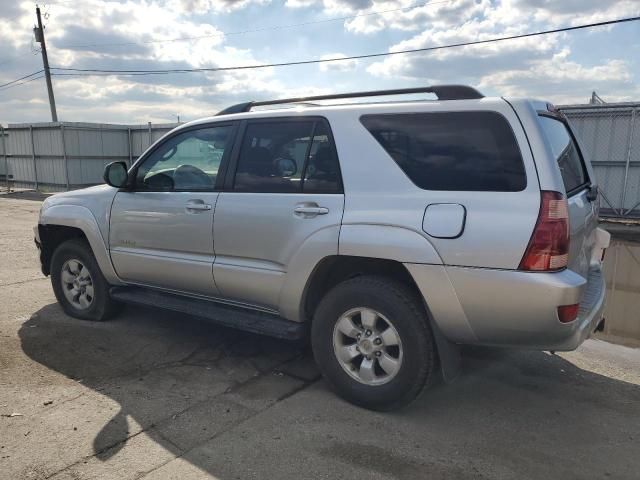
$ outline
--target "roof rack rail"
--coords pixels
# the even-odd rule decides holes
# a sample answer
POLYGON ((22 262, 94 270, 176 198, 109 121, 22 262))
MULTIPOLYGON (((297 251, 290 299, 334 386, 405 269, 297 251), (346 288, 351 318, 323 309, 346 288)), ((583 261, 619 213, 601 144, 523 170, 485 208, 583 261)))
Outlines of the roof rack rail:
POLYGON ((237 113, 249 112, 253 107, 271 105, 310 102, 320 100, 343 99, 395 95, 401 95, 421 93, 431 93, 436 95, 439 100, 479 99, 485 97, 473 87, 462 85, 436 85, 435 86, 399 89, 358 92, 312 96, 260 101, 254 101, 237 104, 220 111, 217 115, 223 115, 237 113))

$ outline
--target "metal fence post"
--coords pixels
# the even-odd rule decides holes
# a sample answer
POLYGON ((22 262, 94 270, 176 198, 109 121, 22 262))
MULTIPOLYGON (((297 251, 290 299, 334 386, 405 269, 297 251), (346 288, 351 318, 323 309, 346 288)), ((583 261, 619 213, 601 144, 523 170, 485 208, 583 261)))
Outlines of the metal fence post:
POLYGON ((630 132, 628 138, 628 145, 626 162, 625 169, 623 188, 621 204, 620 212, 624 216, 629 213, 632 209, 628 210, 630 211, 625 213, 624 214, 626 197, 628 182, 628 175, 630 166, 632 151, 632 146, 633 144, 636 115, 637 110, 635 108, 632 112, 630 128, 630 132))
POLYGON ((152 142, 152 123, 150 122, 148 122, 148 126, 149 140, 149 146, 151 146, 152 142))
POLYGON ((129 165, 130 168, 133 163, 132 156, 132 145, 131 132, 131 128, 129 127, 127 128, 128 140, 128 145, 129 165))
POLYGON ((7 149, 6 144, 5 131, 4 127, 0 125, 0 134, 2 137, 3 154, 5 169, 5 179, 6 183, 7 193, 9 193, 10 189, 9 175, 8 168, 8 164, 7 149))
POLYGON ((7 193, 9 192, 8 169, 8 165, 6 151, 5 135, 4 131, 4 127, 0 124, 0 135, 2 138, 2 148, 5 170, 5 179, 6 183, 7 193))
POLYGON ((37 164, 36 160, 35 147, 33 129, 33 125, 31 124, 29 128, 32 150, 32 156, 34 172, 34 176, 35 190, 39 190, 38 178, 37 173, 37 164))
POLYGON ((69 173, 68 166, 68 161, 66 149, 65 134, 65 128, 64 124, 60 124, 60 128, 62 144, 62 148, 64 168, 65 178, 66 190, 69 191, 70 189, 69 173))

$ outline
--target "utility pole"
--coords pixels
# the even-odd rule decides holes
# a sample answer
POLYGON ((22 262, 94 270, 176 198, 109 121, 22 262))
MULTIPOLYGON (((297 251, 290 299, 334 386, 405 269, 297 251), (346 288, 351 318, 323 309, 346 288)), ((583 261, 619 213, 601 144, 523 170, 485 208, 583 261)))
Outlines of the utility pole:
POLYGON ((44 28, 42 24, 40 8, 36 5, 36 11, 38 26, 34 27, 35 41, 41 44, 41 50, 45 75, 52 118, 53 123, 58 121, 54 96, 49 65, 48 60, 45 41, 44 28))

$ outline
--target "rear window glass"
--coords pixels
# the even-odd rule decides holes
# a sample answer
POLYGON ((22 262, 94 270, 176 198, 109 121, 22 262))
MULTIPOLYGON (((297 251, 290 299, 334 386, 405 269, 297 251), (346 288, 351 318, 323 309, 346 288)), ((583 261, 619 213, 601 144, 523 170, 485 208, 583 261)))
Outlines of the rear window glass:
POLYGON ((581 157, 577 147, 566 126, 563 122, 553 118, 545 116, 540 116, 540 122, 543 131, 551 147, 554 156, 558 164, 567 194, 574 192, 587 183, 587 179, 581 157))
POLYGON ((434 113, 374 115, 362 116, 361 122, 413 182, 420 188, 430 190, 469 191, 522 191, 526 185, 526 176, 522 159, 514 134, 505 118, 496 112, 439 112, 434 113))

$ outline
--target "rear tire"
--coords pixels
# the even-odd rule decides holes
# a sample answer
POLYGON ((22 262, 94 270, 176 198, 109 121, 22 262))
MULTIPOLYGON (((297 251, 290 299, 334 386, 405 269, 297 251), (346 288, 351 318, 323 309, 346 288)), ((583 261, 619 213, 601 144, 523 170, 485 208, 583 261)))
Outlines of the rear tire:
POLYGON ((311 339, 314 356, 320 370, 331 387, 342 397, 352 403, 373 410, 391 410, 403 407, 412 402, 431 381, 436 361, 436 348, 426 312, 417 294, 403 284, 384 277, 374 276, 361 276, 340 283, 325 295, 316 309, 312 325, 311 339))
POLYGON ((116 314, 121 308, 121 304, 111 299, 109 295, 109 286, 100 269, 87 242, 80 239, 72 239, 66 241, 57 247, 52 257, 51 264, 51 281, 55 296, 65 312, 70 316, 86 320, 99 321, 105 320, 116 314))

